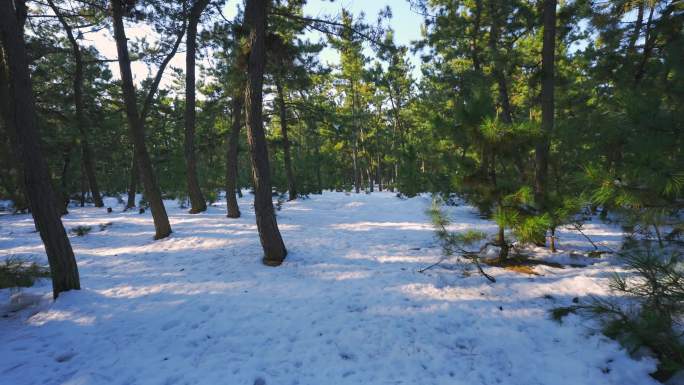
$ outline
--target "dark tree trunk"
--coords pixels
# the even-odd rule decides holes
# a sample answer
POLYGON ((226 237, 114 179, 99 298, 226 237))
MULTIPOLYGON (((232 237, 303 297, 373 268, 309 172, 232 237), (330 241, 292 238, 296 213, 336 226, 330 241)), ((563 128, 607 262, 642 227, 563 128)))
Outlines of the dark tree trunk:
POLYGON ((60 179, 59 191, 55 192, 55 199, 56 205, 58 212, 61 216, 68 214, 68 207, 70 199, 68 188, 69 168, 71 161, 71 143, 63 150, 63 164, 60 179))
MULTIPOLYGON (((141 124, 143 128, 148 113, 155 100, 155 95, 163 76, 165 69, 176 53, 182 41, 186 28, 185 22, 182 27, 178 29, 175 42, 172 48, 161 63, 154 78, 145 98, 139 118, 141 124)), ((128 190, 129 191, 128 202, 131 206, 126 205, 129 208, 135 207, 135 194, 141 175, 138 163, 138 158, 135 148, 132 152, 131 169, 131 177, 128 190)), ((125 29, 122 30, 125 37, 125 29)), ((127 47, 126 45, 126 55, 127 53, 127 47)), ((128 67, 130 68, 130 63, 128 67)))
POLYGON ((377 156, 377 163, 376 174, 377 172, 376 178, 378 182, 378 189, 381 193, 383 190, 383 182, 382 178, 383 174, 382 169, 382 158, 379 153, 377 156))
POLYGON ((84 207, 86 202, 87 186, 85 172, 83 163, 81 163, 81 170, 80 185, 81 189, 80 202, 80 207, 84 207))
POLYGON ((243 92, 238 91, 232 101, 232 124, 228 140, 228 145, 226 169, 226 188, 227 210, 227 216, 231 218, 237 218, 241 215, 236 197, 238 170, 239 137, 242 124, 241 118, 244 108, 244 96, 243 92))
POLYGON ((61 292, 80 288, 80 279, 73 251, 52 199, 55 195, 51 185, 47 165, 41 153, 40 142, 25 45, 23 37, 23 22, 26 16, 26 9, 23 2, 16 2, 17 10, 10 1, 0 1, 0 36, 9 79, 10 107, 9 116, 3 116, 7 121, 6 126, 14 129, 16 142, 14 145, 24 165, 24 180, 34 221, 45 247, 52 275, 53 297, 57 298, 61 292))
POLYGON ((471 51, 473 63, 473 68, 475 72, 479 73, 481 68, 481 62, 479 53, 480 51, 479 41, 480 35, 480 28, 482 12, 482 0, 475 0, 475 6, 474 23, 473 30, 471 36, 471 51))
POLYGON ((11 116, 10 87, 8 70, 2 50, 0 45, 0 129, 0 134, 3 138, 2 146, 5 150, 0 155, 3 159, 3 163, 8 164, 10 169, 0 171, 4 173, 3 178, 0 178, 6 191, 10 194, 10 198, 13 202, 15 211, 19 212, 28 210, 29 206, 26 192, 24 186, 23 166, 21 164, 21 157, 17 152, 16 143, 17 143, 15 127, 11 126, 12 122, 11 116))
POLYGON ((111 0, 115 40, 117 45, 118 58, 121 75, 123 96, 129 128, 129 135, 134 145, 135 157, 143 184, 145 196, 150 205, 155 227, 155 239, 161 239, 167 237, 172 231, 162 199, 161 192, 157 183, 145 143, 143 120, 139 114, 131 70, 123 19, 122 3, 117 0, 111 0))
POLYGON ((282 263, 287 254, 286 249, 277 225, 273 207, 267 144, 263 127, 262 113, 264 69, 265 65, 265 41, 267 8, 269 1, 265 0, 248 0, 245 9, 245 17, 249 31, 249 43, 250 51, 248 65, 248 79, 245 94, 246 110, 246 119, 253 172, 253 179, 255 194, 255 199, 254 203, 257 227, 264 252, 263 264, 270 266, 276 266, 282 263))
POLYGON ((287 113, 283 87, 280 79, 276 76, 276 86, 278 97, 279 112, 281 131, 283 139, 283 146, 285 170, 288 184, 289 200, 295 200, 297 196, 296 182, 293 170, 290 149, 290 144, 288 136, 287 123, 287 113))
POLYGON ((87 178, 93 201, 96 207, 104 207, 97 183, 86 127, 85 112, 83 97, 83 62, 80 47, 73 33, 72 27, 70 26, 52 0, 48 0, 48 3, 66 32, 67 36, 72 48, 75 65, 75 70, 73 82, 74 101, 76 118, 76 123, 81 139, 82 162, 87 178))
POLYGON ((137 161, 134 155, 131 162, 129 183, 127 195, 127 202, 124 211, 130 209, 135 208, 136 204, 135 196, 136 194, 137 186, 139 178, 139 171, 137 165, 137 161))
MULTIPOLYGON (((636 51, 636 43, 640 35, 644 17, 644 1, 639 1, 637 12, 637 17, 635 23, 634 29, 630 37, 628 48, 628 52, 630 55, 634 55, 636 51)), ((629 59, 632 60, 631 56, 629 59)))
POLYGON ((550 138, 554 125, 554 75, 555 53, 556 9, 556 0, 544 0, 543 7, 543 23, 544 29, 543 36, 541 82, 541 99, 542 119, 541 126, 542 130, 541 137, 537 144, 535 152, 536 167, 535 172, 535 199, 541 208, 545 208, 544 198, 546 193, 548 169, 548 165, 550 138))
POLYGON ((185 145, 186 173, 188 192, 191 205, 190 214, 206 211, 207 206, 201 190, 197 175, 197 168, 194 142, 195 136, 196 112, 195 65, 197 25, 202 13, 210 0, 197 0, 191 8, 187 31, 186 44, 186 82, 185 87, 186 93, 185 116, 185 145))

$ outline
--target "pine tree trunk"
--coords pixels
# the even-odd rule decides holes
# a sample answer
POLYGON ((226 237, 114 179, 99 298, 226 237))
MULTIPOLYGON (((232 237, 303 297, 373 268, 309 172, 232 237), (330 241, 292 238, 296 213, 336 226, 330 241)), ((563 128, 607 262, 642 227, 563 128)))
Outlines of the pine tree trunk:
POLYGON ((55 200, 57 209, 60 216, 68 215, 68 206, 70 202, 70 198, 68 190, 69 167, 71 163, 71 144, 68 144, 63 153, 63 164, 61 173, 60 178, 60 183, 58 191, 55 192, 55 200))
POLYGON ((3 116, 6 120, 6 126, 14 129, 16 142, 14 145, 17 149, 24 166, 24 180, 34 221, 44 244, 50 267, 52 277, 53 297, 57 298, 61 292, 80 288, 80 279, 73 251, 52 199, 55 195, 50 182, 47 164, 41 153, 33 94, 23 33, 23 22, 26 16, 26 9, 22 2, 17 3, 18 9, 13 9, 11 1, 0 1, 0 36, 8 72, 10 85, 10 116, 3 116))
POLYGON ((544 198, 546 193, 548 169, 548 163, 550 140, 550 136, 553 130, 554 124, 554 75, 555 53, 556 9, 556 0, 544 0, 543 7, 543 23, 544 29, 543 36, 541 82, 541 98, 542 120, 541 124, 542 132, 541 139, 538 141, 535 152, 536 167, 535 172, 535 199, 541 208, 545 208, 544 198))
POLYGON ((111 0, 111 4, 115 38, 117 47, 119 66, 121 72, 122 88, 126 113, 128 121, 130 138, 134 145, 135 157, 143 184, 145 196, 149 202, 155 227, 155 239, 161 239, 167 237, 172 231, 162 199, 161 192, 157 183, 145 143, 143 120, 138 113, 138 109, 132 75, 123 20, 122 5, 119 0, 111 0))
POLYGON ((29 208, 27 194, 24 187, 23 167, 21 164, 21 156, 17 153, 16 142, 16 130, 11 124, 10 81, 9 79, 8 68, 0 45, 0 129, 0 134, 4 139, 2 144, 6 150, 1 155, 4 163, 9 165, 9 169, 2 171, 6 177, 1 178, 3 185, 10 195, 10 199, 14 204, 14 208, 16 212, 26 211, 29 208))
MULTIPOLYGON (((124 211, 130 209, 135 208, 136 204, 135 198, 139 176, 139 172, 135 155, 132 156, 130 171, 130 175, 127 196, 127 202, 124 211)), ((132 152, 135 153, 135 151, 132 152)))
POLYGON ((87 186, 84 163, 81 163, 81 175, 80 182, 81 188, 80 203, 80 207, 84 207, 86 202, 87 188, 87 186))
POLYGON ((228 140, 228 145, 226 169, 226 188, 227 210, 227 216, 231 218, 239 218, 241 214, 236 197, 238 166, 239 137, 242 124, 241 118, 244 108, 244 96, 243 92, 237 92, 232 101, 232 124, 228 140))
POLYGON ((288 184, 288 190, 289 196, 288 200, 295 200, 297 197, 297 193, 295 177, 293 171, 287 125, 287 111, 284 96, 284 92, 281 79, 276 76, 276 87, 278 96, 278 100, 280 123, 283 140, 284 163, 285 167, 286 176, 288 184))
POLYGON ((263 264, 270 266, 276 266, 281 264, 287 255, 286 249, 277 225, 273 207, 268 152, 262 117, 263 89, 265 62, 265 44, 267 8, 269 1, 265 0, 248 0, 245 9, 245 17, 249 31, 249 43, 250 51, 248 65, 248 80, 245 94, 246 114, 246 119, 253 172, 253 179, 255 194, 255 199, 254 203, 257 227, 264 252, 263 264))
POLYGON ((383 184, 382 175, 383 177, 382 168, 382 159, 380 155, 378 153, 377 158, 376 178, 378 182, 378 189, 381 193, 383 190, 383 184))
POLYGON ((499 255, 498 257, 500 261, 502 261, 508 258, 509 251, 509 247, 507 241, 506 243, 505 234, 505 230, 503 226, 498 226, 498 232, 497 241, 498 245, 500 248, 499 255))
POLYGON ((73 30, 61 13, 52 0, 48 0, 48 3, 66 32, 67 37, 72 47, 73 55, 75 63, 75 69, 73 83, 74 100, 76 119, 76 123, 81 139, 82 162, 87 178, 93 201, 96 207, 103 207, 104 205, 98 187, 90 148, 86 130, 86 124, 83 97, 83 61, 80 47, 73 33, 73 30))
POLYGON ((197 30, 197 26, 202 13, 208 4, 208 0, 197 0, 194 4, 191 10, 187 29, 186 46, 186 82, 185 86, 186 96, 185 113, 184 117, 185 129, 185 141, 184 151, 186 162, 186 170, 187 186, 191 205, 190 214, 206 211, 207 207, 199 183, 197 175, 197 166, 194 142, 195 138, 196 112, 196 95, 195 78, 196 50, 197 44, 196 40, 197 30))

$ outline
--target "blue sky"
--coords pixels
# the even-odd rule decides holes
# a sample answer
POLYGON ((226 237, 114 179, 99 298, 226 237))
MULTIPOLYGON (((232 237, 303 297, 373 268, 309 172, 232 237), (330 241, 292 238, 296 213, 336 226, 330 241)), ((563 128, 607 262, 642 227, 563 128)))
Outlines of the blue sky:
MULTIPOLYGON (((379 12, 389 6, 392 12, 392 18, 389 25, 394 31, 395 42, 399 45, 409 46, 411 42, 420 39, 420 31, 422 23, 422 17, 411 10, 408 0, 340 0, 332 2, 329 0, 309 0, 304 10, 306 14, 311 16, 334 15, 340 15, 343 8, 349 10, 358 17, 362 14, 365 14, 365 20, 374 24, 377 18, 379 12)), ((322 61, 335 65, 338 61, 338 55, 336 51, 332 49, 326 49, 321 54, 322 61)), ((419 64, 417 58, 411 58, 414 65, 414 74, 417 74, 419 64)), ((374 54, 368 47, 366 54, 370 56, 374 54)))
MULTIPOLYGON (((304 10, 307 16, 340 15, 342 8, 349 10, 358 18, 363 12, 367 21, 374 24, 380 11, 389 5, 393 16, 389 24, 395 32, 395 42, 400 45, 410 45, 411 41, 419 39, 422 17, 411 10, 408 0, 337 0, 332 2, 328 0, 309 0, 304 10)), ((106 30, 102 30, 96 34, 91 34, 87 38, 101 53, 105 58, 116 59, 116 46, 113 38, 106 30)), ((130 39, 146 37, 150 42, 154 42, 154 32, 146 25, 127 25, 127 34, 130 39)), ((139 82, 149 76, 153 76, 156 69, 152 69, 142 62, 135 62, 131 64, 135 80, 139 82)), ((338 55, 336 51, 328 48, 321 53, 321 61, 330 64, 338 64, 338 55)), ((238 4, 242 4, 242 0, 229 0, 224 9, 225 16, 231 18, 235 15, 238 4)), ((179 52, 170 63, 170 66, 185 69, 184 52, 179 52)), ((171 79, 169 75, 172 72, 167 70, 161 84, 162 87, 169 86, 171 79)), ((110 67, 115 78, 119 78, 119 71, 117 62, 111 62, 110 67)), ((418 75, 419 71, 417 58, 411 58, 414 65, 414 76, 418 75)), ((373 56, 371 49, 367 46, 366 55, 373 56)))

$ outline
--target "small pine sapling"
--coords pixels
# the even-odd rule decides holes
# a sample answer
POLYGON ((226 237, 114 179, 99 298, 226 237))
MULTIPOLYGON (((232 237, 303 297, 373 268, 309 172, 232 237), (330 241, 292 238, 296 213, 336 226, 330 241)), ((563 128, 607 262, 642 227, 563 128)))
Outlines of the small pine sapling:
POLYGON ((435 197, 430 208, 427 213, 430 217, 435 230, 435 234, 439 241, 443 251, 443 257, 437 262, 418 271, 423 272, 431 268, 440 264, 449 258, 457 254, 474 264, 478 270, 480 274, 491 282, 496 282, 495 278, 487 274, 483 269, 479 259, 482 251, 487 245, 483 246, 478 250, 467 250, 467 248, 477 244, 486 238, 486 234, 480 231, 470 230, 460 233, 450 232, 447 228, 450 223, 446 215, 441 208, 443 201, 439 198, 435 197))

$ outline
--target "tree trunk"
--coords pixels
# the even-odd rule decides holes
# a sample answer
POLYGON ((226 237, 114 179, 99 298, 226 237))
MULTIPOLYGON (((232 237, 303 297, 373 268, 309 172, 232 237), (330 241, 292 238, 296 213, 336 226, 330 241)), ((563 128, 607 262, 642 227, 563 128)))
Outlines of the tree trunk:
POLYGON ((186 99, 184 120, 185 126, 185 145, 184 150, 186 162, 186 173, 188 192, 190 200, 191 206, 189 213, 194 214, 206 211, 207 207, 199 184, 196 167, 197 168, 194 142, 195 136, 196 112, 196 92, 195 82, 196 44, 197 26, 202 13, 210 0, 197 0, 191 8, 187 31, 186 44, 186 82, 185 86, 186 94, 186 99))
POLYGON ((81 207, 84 207, 86 202, 87 189, 86 176, 85 177, 84 163, 81 163, 81 173, 80 184, 81 186, 80 204, 81 207))
POLYGON ((550 138, 554 125, 554 75, 555 53, 556 9, 556 0, 544 0, 543 7, 543 23, 544 29, 543 36, 541 82, 541 102, 542 116, 541 129, 542 127, 541 137, 537 144, 535 152, 536 167, 535 172, 535 199, 540 208, 545 209, 545 204, 544 199, 546 192, 550 138))
POLYGON ((16 212, 26 211, 29 207, 28 200, 23 181, 24 181, 23 168, 20 154, 17 153, 16 142, 16 129, 12 126, 10 95, 10 82, 8 68, 3 53, 1 45, 0 47, 0 122, 1 126, 0 135, 6 134, 5 139, 2 144, 6 149, 1 156, 4 158, 5 163, 9 165, 9 170, 2 171, 6 177, 1 178, 6 189, 10 194, 10 198, 14 204, 14 208, 16 212))
POLYGON ((63 153, 63 164, 61 173, 60 178, 60 183, 59 190, 55 194, 55 200, 57 209, 60 216, 68 215, 68 206, 70 202, 70 198, 68 189, 68 185, 69 167, 71 163, 71 144, 68 144, 63 153))
MULTIPOLYGON (((164 73, 165 69, 176 53, 182 41, 186 28, 185 17, 183 27, 178 29, 175 42, 172 48, 161 63, 154 78, 145 98, 139 118, 141 126, 144 128, 144 123, 148 113, 155 100, 155 95, 164 73)), ((140 172, 138 164, 138 158, 134 147, 131 163, 131 178, 129 188, 128 203, 134 202, 129 208, 135 207, 135 197, 136 187, 140 179, 140 172)), ((125 38, 125 31, 122 27, 122 32, 125 38)), ((128 58, 127 44, 126 47, 126 56, 128 58)), ((130 69, 130 60, 128 60, 128 66, 130 69)))
POLYGON ((382 162, 380 154, 378 154, 377 157, 377 163, 376 174, 377 172, 376 178, 378 182, 378 189, 381 193, 383 190, 383 182, 382 178, 383 174, 382 169, 382 162))
POLYGON ((239 218, 241 214, 236 197, 238 166, 239 137, 242 124, 241 118, 244 108, 244 93, 239 91, 233 98, 232 103, 232 125, 228 140, 228 145, 226 169, 226 188, 227 210, 227 216, 231 218, 239 218))
POLYGON ((135 208, 136 204, 135 196, 136 194, 137 186, 139 178, 139 171, 137 165, 137 161, 135 155, 134 155, 131 162, 129 183, 127 197, 127 202, 126 206, 124 210, 125 211, 129 209, 135 208))
POLYGON ((96 207, 104 207, 97 183, 86 128, 85 111, 83 97, 83 62, 80 47, 73 33, 73 29, 68 23, 52 0, 48 0, 48 4, 57 17, 65 31, 72 48, 75 65, 75 70, 73 82, 73 86, 76 123, 78 129, 81 137, 81 143, 82 161, 87 178, 93 201, 96 207))
POLYGON ((248 65, 248 79, 245 94, 246 110, 246 119, 253 172, 253 181, 255 193, 255 198, 254 202, 256 221, 261 243, 264 251, 263 264, 270 266, 276 266, 281 264, 287 255, 287 251, 278 228, 273 207, 267 144, 263 127, 262 112, 265 59, 266 14, 269 1, 265 0, 248 0, 245 9, 245 17, 249 31, 249 45, 250 49, 248 65))
POLYGON ((15 146, 24 166, 24 180, 34 221, 44 244, 50 267, 52 277, 53 297, 57 298, 61 292, 80 288, 80 279, 73 251, 52 199, 55 195, 50 182, 47 164, 41 153, 33 94, 23 33, 23 22, 26 16, 26 9, 23 2, 17 2, 15 10, 10 1, 0 1, 0 35, 10 83, 10 115, 4 117, 7 121, 6 126, 15 130, 15 146))
MULTIPOLYGON (((636 51, 636 43, 640 35, 644 17, 644 1, 640 0, 637 8, 637 17, 635 21, 634 29, 629 39, 628 52, 630 55, 634 55, 636 51)), ((631 56, 629 59, 631 60, 631 56)))
POLYGON ((118 58, 121 75, 123 96, 129 128, 129 134, 134 145, 135 156, 143 184, 145 196, 149 202, 155 227, 155 239, 161 239, 167 237, 172 231, 162 199, 161 192, 157 183, 145 143, 143 120, 138 113, 138 109, 132 75, 123 20, 122 3, 118 0, 111 0, 111 4, 115 38, 117 46, 118 58))
POLYGON ((475 6, 474 23, 473 30, 471 36, 471 52, 473 64, 473 68, 476 73, 480 73, 481 65, 479 51, 480 26, 481 22, 482 8, 482 0, 475 0, 475 6))
POLYGON ((278 98, 281 131, 283 139, 283 143, 284 161, 286 174, 288 185, 289 200, 295 200, 297 196, 296 182, 293 170, 290 149, 290 145, 287 128, 287 111, 284 96, 284 92, 281 79, 276 76, 276 86, 278 98))
POLYGON ((505 238, 505 230, 503 226, 498 226, 498 230, 497 241, 498 245, 500 248, 498 259, 501 261, 505 260, 508 258, 509 250, 509 246, 505 238))

